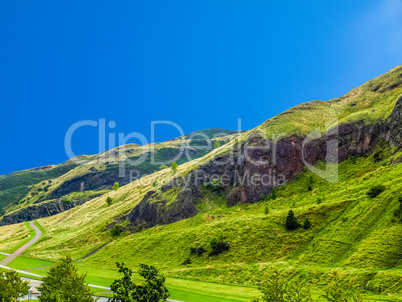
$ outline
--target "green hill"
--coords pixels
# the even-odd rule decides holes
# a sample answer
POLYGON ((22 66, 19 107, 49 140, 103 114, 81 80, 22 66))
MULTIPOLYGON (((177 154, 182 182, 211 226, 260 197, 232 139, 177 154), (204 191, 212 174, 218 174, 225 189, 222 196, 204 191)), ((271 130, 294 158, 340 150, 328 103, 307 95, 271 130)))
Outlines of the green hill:
POLYGON ((130 182, 130 170, 137 171, 135 176, 140 177, 150 174, 159 169, 161 164, 153 164, 150 158, 152 152, 156 163, 162 162, 168 165, 178 156, 176 161, 180 164, 188 161, 187 153, 192 159, 204 156, 213 148, 213 142, 217 140, 224 144, 233 136, 238 135, 236 131, 220 129, 207 129, 190 133, 183 138, 179 137, 170 141, 142 146, 135 144, 124 145, 97 155, 83 155, 59 165, 40 167, 0 176, 0 216, 2 216, 2 210, 7 213, 32 205, 50 201, 64 197, 71 193, 81 191, 81 184, 84 183, 84 190, 111 190, 113 185, 117 180, 122 186, 130 182), (119 175, 119 163, 124 160, 127 171, 124 176, 119 175), (134 161, 144 154, 148 157, 138 165, 129 161, 134 161), (180 153, 183 143, 185 152, 180 153))
MULTIPOLYGON (((292 280, 305 280, 318 294, 334 272, 340 273, 342 283, 356 278, 367 290, 367 296, 379 296, 378 289, 382 290, 380 301, 395 301, 402 297, 402 215, 400 210, 402 199, 402 65, 389 72, 353 90, 343 97, 326 102, 316 101, 297 106, 267 121, 253 130, 243 133, 228 143, 198 158, 180 165, 176 175, 165 169, 146 176, 66 212, 39 220, 46 232, 44 239, 23 254, 30 262, 34 259, 53 261, 68 253, 76 260, 83 257, 106 243, 111 242, 90 257, 79 262, 80 270, 88 272, 88 279, 107 285, 113 281, 116 261, 124 262, 134 269, 140 262, 156 265, 167 275, 170 288, 221 298, 225 301, 248 301, 256 292, 255 287, 274 269, 279 269, 292 280), (272 168, 286 176, 286 183, 266 185, 262 184, 237 183, 230 178, 227 186, 215 181, 212 175, 232 175, 238 170, 240 174, 262 175, 272 168), (319 170, 336 164, 327 159, 327 143, 336 138, 339 160, 337 181, 329 182, 307 168, 309 163, 319 170), (285 226, 287 215, 291 209, 301 224, 308 218, 312 227, 287 230, 285 226), (214 241, 225 241, 230 249, 218 255, 210 255, 214 241), (194 180, 199 171, 206 177, 203 181, 186 186, 183 182, 171 182, 181 176, 194 180), (246 151, 257 162, 276 154, 277 160, 261 165, 245 160, 246 151), (276 149, 267 148, 266 137, 271 138, 273 134, 280 135, 276 149), (304 145, 306 136, 318 127, 321 136, 304 145), (123 232, 119 237, 111 235, 110 228, 115 224, 120 224, 123 232), (200 255, 192 254, 190 249, 204 247, 206 251, 200 255), (114 199, 110 208, 105 201, 107 195, 114 199), (338 120, 337 133, 323 130, 334 129, 338 120), (298 157, 304 153, 306 163, 298 157)), ((0 251, 10 249, 17 240, 12 231, 22 225, 0 226, 0 233, 8 234, 0 243, 0 251)))

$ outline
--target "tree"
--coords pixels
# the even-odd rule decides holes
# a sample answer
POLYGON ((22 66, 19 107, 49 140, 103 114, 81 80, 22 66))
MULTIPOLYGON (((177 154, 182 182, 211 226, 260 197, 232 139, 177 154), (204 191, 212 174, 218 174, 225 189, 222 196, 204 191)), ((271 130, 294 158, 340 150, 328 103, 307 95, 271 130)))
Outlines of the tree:
POLYGON ((269 211, 269 210, 268 206, 266 206, 264 211, 265 215, 268 215, 269 211))
POLYGON ((132 280, 132 271, 123 265, 125 264, 115 263, 119 269, 119 273, 123 273, 123 277, 114 281, 111 287, 113 294, 113 298, 109 298, 108 302, 153 302, 166 301, 169 296, 169 292, 165 286, 165 277, 159 273, 156 267, 143 264, 140 264, 139 275, 146 280, 140 285, 136 285, 132 280))
POLYGON ((113 200, 109 195, 106 199, 106 203, 108 204, 108 207, 112 204, 113 200))
POLYGON ((45 302, 63 302, 67 301, 72 302, 94 302, 93 296, 89 287, 85 281, 86 275, 84 274, 78 274, 77 269, 72 263, 71 257, 67 256, 66 257, 57 262, 49 271, 47 276, 43 278, 43 284, 37 289, 42 293, 38 301, 45 302))
POLYGON ((218 241, 217 239, 213 239, 210 243, 212 250, 209 255, 210 256, 216 256, 230 249, 230 246, 228 242, 222 240, 218 241))
POLYGON ((291 230, 295 230, 300 227, 300 223, 299 225, 297 218, 295 216, 293 211, 291 210, 290 210, 287 217, 286 222, 286 229, 291 230))
POLYGON ((121 227, 119 224, 115 224, 112 229, 111 232, 112 235, 116 237, 120 236, 121 232, 122 232, 121 227))
POLYGON ((173 162, 171 165, 171 170, 173 175, 177 173, 178 165, 176 162, 173 162))
POLYGON ((29 287, 29 282, 22 280, 16 271, 10 270, 11 271, 1 272, 0 270, 0 301, 5 302, 9 302, 16 301, 20 298, 28 294, 30 286, 29 287))
POLYGON ((115 182, 113 186, 113 188, 116 192, 119 188, 119 183, 117 182, 115 182))
POLYGON ((214 144, 214 149, 216 149, 220 147, 221 146, 219 141, 217 139, 214 144))
POLYGON ((311 224, 308 218, 306 218, 303 224, 303 228, 305 229, 309 229, 311 226, 311 224))
POLYGON ((370 198, 374 198, 381 194, 381 193, 385 191, 386 187, 383 185, 376 185, 371 188, 370 189, 367 193, 367 194, 370 198))

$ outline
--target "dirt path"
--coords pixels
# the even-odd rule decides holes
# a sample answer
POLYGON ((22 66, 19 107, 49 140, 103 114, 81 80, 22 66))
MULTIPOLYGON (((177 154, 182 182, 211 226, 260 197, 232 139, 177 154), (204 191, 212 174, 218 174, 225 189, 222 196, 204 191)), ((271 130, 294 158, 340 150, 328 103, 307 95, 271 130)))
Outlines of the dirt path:
POLYGON ((29 224, 34 230, 35 231, 35 235, 33 239, 32 239, 26 244, 10 255, 8 256, 0 262, 0 265, 6 266, 7 265, 20 255, 21 253, 31 246, 41 238, 42 234, 42 232, 36 226, 32 220, 29 224))
MULTIPOLYGON (((85 259, 93 255, 100 250, 110 243, 112 242, 109 242, 104 244, 92 252, 85 256, 79 259, 72 261, 74 263, 85 259)), ((45 267, 40 267, 34 268, 26 269, 23 271, 31 271, 35 270, 46 269, 51 267, 53 266, 43 266, 45 267)))

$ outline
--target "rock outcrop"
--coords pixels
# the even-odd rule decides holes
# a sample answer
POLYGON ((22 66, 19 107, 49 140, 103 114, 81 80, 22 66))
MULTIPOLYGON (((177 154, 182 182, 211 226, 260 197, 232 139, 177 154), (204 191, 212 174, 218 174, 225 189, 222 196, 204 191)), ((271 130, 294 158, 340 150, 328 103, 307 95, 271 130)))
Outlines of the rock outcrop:
MULTIPOLYGON (((155 192, 149 192, 127 217, 131 223, 131 229, 135 231, 161 224, 171 223, 194 216, 197 212, 196 205, 202 197, 201 184, 212 183, 217 179, 224 188, 228 199, 228 205, 234 205, 240 203, 251 203, 259 201, 265 195, 284 182, 292 179, 296 176, 307 166, 314 170, 313 165, 320 161, 327 163, 335 162, 341 162, 352 156, 359 157, 373 152, 376 145, 385 142, 393 147, 402 148, 402 96, 397 101, 393 111, 386 121, 380 121, 375 124, 366 125, 363 121, 355 123, 342 124, 323 135, 316 133, 310 136, 293 135, 282 139, 273 144, 260 133, 253 133, 243 144, 239 143, 229 155, 219 157, 201 166, 187 175, 185 180, 177 179, 162 188, 162 191, 172 189, 175 185, 179 191, 176 200, 168 202, 164 200, 161 193, 155 192)), ((323 177, 327 176, 329 181, 336 181, 330 171, 322 170, 323 177)))
POLYGON ((60 200, 53 200, 51 201, 27 207, 17 211, 11 213, 4 216, 0 221, 0 226, 8 225, 13 224, 29 221, 44 217, 52 216, 65 211, 71 209, 86 202, 84 201, 78 201, 67 203, 60 200))

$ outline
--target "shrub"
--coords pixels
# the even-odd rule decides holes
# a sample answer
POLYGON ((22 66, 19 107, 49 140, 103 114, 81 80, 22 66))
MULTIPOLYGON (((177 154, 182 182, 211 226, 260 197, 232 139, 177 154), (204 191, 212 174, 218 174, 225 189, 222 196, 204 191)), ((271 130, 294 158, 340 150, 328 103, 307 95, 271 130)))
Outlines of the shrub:
POLYGON ((109 195, 106 199, 106 203, 108 204, 108 207, 112 204, 113 200, 109 195))
POLYGON ((220 147, 221 146, 219 141, 215 141, 214 145, 214 149, 216 149, 220 147))
POLYGON ((264 211, 265 215, 268 215, 269 211, 269 210, 268 206, 266 206, 264 211))
POLYGON ((115 224, 111 230, 111 234, 116 237, 120 236, 121 232, 122 232, 121 227, 119 224, 115 224))
POLYGON ((216 256, 224 252, 229 250, 230 246, 228 242, 220 240, 214 239, 215 240, 212 240, 210 244, 212 249, 211 254, 210 252, 209 256, 216 256))
POLYGON ((308 218, 306 218, 303 224, 303 228, 307 230, 308 229, 311 227, 311 224, 308 218))
POLYGON ((293 211, 291 210, 290 210, 287 217, 286 222, 286 229, 291 230, 295 230, 300 227, 300 223, 299 225, 297 218, 295 216, 293 211))
POLYGON ((191 255, 195 255, 200 256, 205 252, 207 251, 205 250, 204 246, 199 246, 201 247, 194 247, 196 248, 191 247, 190 249, 191 255))
POLYGON ((370 198, 374 198, 381 194, 381 193, 385 191, 385 186, 381 185, 378 185, 371 187, 367 194, 370 198))
POLYGON ((119 188, 119 183, 117 182, 115 182, 113 186, 113 188, 116 192, 119 188))
POLYGON ((181 264, 184 265, 188 265, 192 263, 191 259, 189 258, 188 258, 181 264))
POLYGON ((173 175, 177 173, 178 165, 176 162, 173 162, 171 165, 171 170, 173 175))
MULTIPOLYGON (((395 210, 394 215, 394 216, 398 218, 401 223, 402 223, 402 197, 401 195, 398 199, 399 203, 399 207, 395 210)), ((0 215, 1 217, 1 212, 0 215)))
POLYGON ((159 170, 162 170, 168 168, 166 165, 162 164, 159 168, 159 170))

